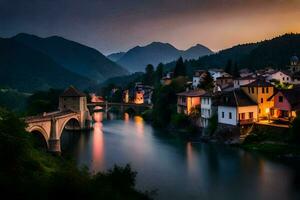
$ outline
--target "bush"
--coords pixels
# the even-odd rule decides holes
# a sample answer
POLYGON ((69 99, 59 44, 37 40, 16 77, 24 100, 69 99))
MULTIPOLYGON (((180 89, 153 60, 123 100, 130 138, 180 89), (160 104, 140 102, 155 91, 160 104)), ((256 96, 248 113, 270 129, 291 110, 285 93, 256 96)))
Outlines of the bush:
POLYGON ((177 128, 185 128, 189 126, 190 126, 191 123, 188 116, 184 114, 173 114, 171 117, 171 124, 177 128))

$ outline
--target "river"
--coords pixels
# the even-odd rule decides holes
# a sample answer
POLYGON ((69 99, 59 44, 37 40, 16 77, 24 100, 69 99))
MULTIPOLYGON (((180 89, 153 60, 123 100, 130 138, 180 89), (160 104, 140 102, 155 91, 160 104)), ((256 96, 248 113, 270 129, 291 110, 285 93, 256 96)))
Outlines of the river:
POLYGON ((177 135, 155 130, 152 126, 143 121, 142 117, 136 116, 131 118, 127 115, 122 119, 102 120, 102 113, 96 113, 95 118, 94 130, 87 133, 72 133, 65 130, 62 136, 62 148, 74 156, 79 166, 87 166, 91 172, 96 172, 106 170, 110 168, 115 164, 122 165, 129 163, 134 170, 138 172, 137 179, 137 188, 143 190, 150 190, 157 189, 157 194, 155 199, 171 200, 192 199, 210 200, 219 199, 241 199, 250 200, 270 199, 275 200, 296 199, 300 199, 299 189, 300 181, 300 170, 293 166, 272 161, 256 154, 246 152, 238 148, 216 144, 208 144, 202 143, 197 140, 189 140, 177 135))

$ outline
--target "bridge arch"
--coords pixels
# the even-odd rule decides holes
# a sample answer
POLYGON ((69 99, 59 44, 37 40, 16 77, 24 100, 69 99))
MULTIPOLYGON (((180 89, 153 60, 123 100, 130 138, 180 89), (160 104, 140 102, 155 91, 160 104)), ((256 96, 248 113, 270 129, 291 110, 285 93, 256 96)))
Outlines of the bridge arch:
POLYGON ((49 145, 48 141, 49 139, 49 134, 48 136, 47 132, 42 126, 38 125, 35 125, 31 127, 27 131, 32 134, 37 133, 41 135, 43 139, 43 143, 44 141, 48 149, 49 145))
POLYGON ((59 127, 58 139, 59 138, 61 137, 63 131, 67 124, 73 120, 76 122, 77 122, 78 128, 80 129, 82 128, 81 125, 79 117, 77 117, 73 116, 73 117, 68 118, 63 121, 62 122, 60 126, 59 127))

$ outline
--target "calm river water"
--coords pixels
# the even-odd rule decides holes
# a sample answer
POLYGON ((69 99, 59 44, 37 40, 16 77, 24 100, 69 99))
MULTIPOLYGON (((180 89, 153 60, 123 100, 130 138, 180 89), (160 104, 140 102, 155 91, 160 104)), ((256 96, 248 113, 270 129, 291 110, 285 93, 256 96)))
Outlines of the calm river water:
POLYGON ((123 165, 130 163, 133 169, 138 172, 137 179, 137 189, 146 190, 158 189, 158 193, 156 199, 176 200, 187 199, 198 199, 205 200, 224 199, 233 200, 238 199, 253 200, 268 199, 273 200, 300 199, 299 189, 300 181, 300 170, 294 166, 284 165, 269 160, 261 156, 228 146, 222 145, 205 144, 197 141, 189 141, 169 133, 165 133, 157 131, 151 126, 143 121, 141 117, 130 118, 126 114, 124 119, 102 120, 102 113, 96 113, 94 117, 97 122, 94 125, 94 130, 88 133, 76 133, 64 132, 62 138, 62 148, 69 153, 73 154, 79 166, 85 165, 93 172, 101 171, 111 168, 114 164, 123 165))

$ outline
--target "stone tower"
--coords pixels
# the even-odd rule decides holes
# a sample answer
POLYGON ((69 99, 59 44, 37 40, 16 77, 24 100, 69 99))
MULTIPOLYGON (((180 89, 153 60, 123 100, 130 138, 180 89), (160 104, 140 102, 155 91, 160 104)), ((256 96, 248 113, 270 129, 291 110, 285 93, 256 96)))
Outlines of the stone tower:
POLYGON ((76 89, 75 87, 71 86, 68 88, 60 95, 59 100, 59 110, 62 111, 67 111, 69 110, 78 113, 80 113, 80 126, 82 129, 89 128, 88 126, 90 118, 90 114, 88 109, 87 106, 87 101, 86 94, 76 89))

